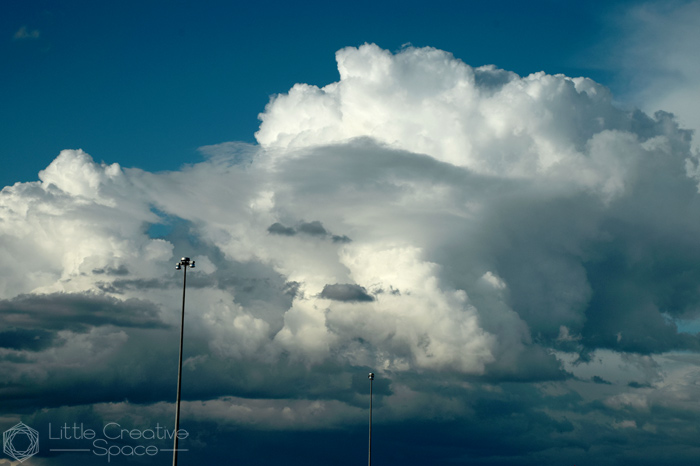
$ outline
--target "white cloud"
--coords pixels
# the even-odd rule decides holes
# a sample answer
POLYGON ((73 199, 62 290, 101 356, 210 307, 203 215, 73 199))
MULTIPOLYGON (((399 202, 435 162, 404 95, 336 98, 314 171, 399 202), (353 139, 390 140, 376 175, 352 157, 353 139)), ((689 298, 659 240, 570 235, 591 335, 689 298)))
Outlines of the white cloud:
MULTIPOLYGON (((407 48, 393 54, 373 45, 338 51, 339 81, 320 88, 300 84, 273 99, 262 114, 257 146, 230 143, 203 148, 209 159, 175 172, 150 173, 96 162, 79 150, 64 150, 35 183, 19 183, 0 192, 0 251, 12 267, 0 268, 0 297, 6 310, 31 297, 81 294, 88 305, 105 296, 124 305, 109 307, 131 319, 104 319, 88 328, 65 330, 44 346, 15 343, 2 354, 4 375, 19 367, 28 380, 60 381, 65 388, 71 376, 103 375, 121 361, 131 361, 119 389, 138 387, 167 351, 163 343, 179 324, 181 276, 172 269, 176 256, 189 255, 202 266, 188 273, 186 328, 189 345, 186 368, 208 401, 191 402, 192 415, 263 428, 282 429, 298 424, 321 429, 356 419, 361 398, 348 373, 375 369, 379 380, 392 380, 384 389, 384 413, 393 419, 468 415, 478 409, 450 391, 481 390, 480 396, 500 396, 499 390, 478 380, 552 381, 576 375, 554 388, 599 403, 595 409, 643 411, 659 402, 653 391, 678 394, 674 408, 691 389, 697 374, 679 369, 669 379, 658 366, 654 355, 698 350, 697 337, 677 333, 673 321, 698 317, 700 262, 695 243, 700 231, 696 183, 684 170, 697 162, 691 154, 688 137, 666 113, 653 117, 616 108, 607 89, 587 79, 539 73, 524 77, 493 67, 472 68, 440 50, 407 48), (322 374, 323 382, 310 388, 323 403, 304 400, 296 385, 279 382, 322 374), (263 394, 259 400, 224 399, 215 389, 263 394), (412 379, 445 373, 444 386, 424 388, 412 379), (153 344, 158 353, 133 362, 133 354, 153 344), (352 291, 364 299, 340 299, 328 289, 352 291), (444 390, 446 394, 431 406, 426 390, 444 390), (163 226, 162 238, 148 233, 153 223, 163 226), (73 365, 69 374, 59 378, 60 362, 73 365), (104 365, 100 370, 74 366, 81 362, 104 365), (318 409, 329 415, 315 420, 318 409)), ((46 305, 44 320, 63 308, 46 305)), ((10 336, 44 335, 33 328, 10 336)), ((615 420, 620 428, 633 426, 626 417, 615 420)), ((85 317, 77 312, 61 318, 77 320, 85 317)))
POLYGON ((271 151, 280 151, 343 142, 360 137, 369 137, 390 147, 429 155, 440 161, 467 168, 477 173, 513 178, 544 178, 550 183, 572 183, 598 190, 605 196, 613 196, 623 189, 622 180, 631 160, 618 157, 606 157, 609 150, 621 154, 638 147, 632 135, 623 134, 629 129, 629 119, 612 106, 610 91, 588 79, 536 73, 522 78, 491 66, 472 68, 444 51, 428 48, 408 48, 395 55, 368 43, 359 48, 345 48, 336 54, 341 80, 321 88, 307 85, 296 85, 286 94, 276 96, 260 116, 262 123, 256 137, 261 146, 271 151))
POLYGON ((0 200, 3 218, 0 228, 3 238, 0 248, 5 258, 13 263, 13 272, 3 282, 3 296, 10 297, 23 292, 80 291, 93 289, 96 270, 127 268, 135 276, 150 277, 157 273, 164 261, 170 259, 173 246, 161 240, 148 238, 143 227, 146 222, 156 222, 159 218, 150 211, 149 202, 122 171, 117 163, 109 166, 95 164, 90 156, 81 151, 64 150, 40 175, 41 182, 24 183, 4 188, 0 200))
POLYGON ((496 289, 501 290, 505 289, 507 286, 503 280, 499 277, 494 274, 490 271, 487 271, 481 278, 482 282, 483 281, 492 287, 496 289))

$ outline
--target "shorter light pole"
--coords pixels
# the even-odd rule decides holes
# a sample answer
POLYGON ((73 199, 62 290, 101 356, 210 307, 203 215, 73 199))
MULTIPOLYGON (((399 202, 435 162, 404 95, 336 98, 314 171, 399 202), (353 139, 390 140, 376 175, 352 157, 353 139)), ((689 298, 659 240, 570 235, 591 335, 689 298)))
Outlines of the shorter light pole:
POLYGON ((369 436, 368 459, 368 466, 371 466, 371 454, 372 432, 372 386, 374 378, 374 373, 370 372, 368 376, 370 383, 370 396, 369 419, 369 436))
POLYGON ((183 269, 183 287, 182 302, 181 325, 179 355, 178 378, 177 387, 176 410, 173 457, 173 466, 177 466, 178 442, 179 421, 180 409, 181 387, 181 379, 183 352, 184 323, 185 311, 186 269, 195 267, 195 261, 187 257, 183 257, 176 265, 176 269, 179 270, 183 269))

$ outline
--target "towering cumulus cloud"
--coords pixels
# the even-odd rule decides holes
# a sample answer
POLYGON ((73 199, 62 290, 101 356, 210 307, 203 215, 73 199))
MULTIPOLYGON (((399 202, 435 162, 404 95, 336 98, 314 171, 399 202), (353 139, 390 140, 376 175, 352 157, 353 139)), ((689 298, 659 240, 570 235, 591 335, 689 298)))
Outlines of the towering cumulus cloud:
MULTIPOLYGON (((303 431, 363 426, 367 370, 377 372, 377 415, 397 446, 413 455, 430 455, 398 427, 416 421, 431 423, 432 431, 420 440, 429 445, 434 434, 449 445, 436 462, 481 457, 481 464, 541 464, 565 461, 628 461, 643 443, 646 459, 663 458, 663 448, 679 450, 679 464, 698 453, 688 448, 698 429, 676 412, 700 409, 685 402, 697 395, 699 338, 692 330, 700 309, 700 233, 699 160, 690 150, 691 136, 667 113, 648 114, 616 108, 608 89, 588 79, 538 73, 525 77, 491 66, 473 68, 440 49, 407 47, 395 53, 367 44, 336 52, 340 80, 321 88, 303 83, 273 98, 262 113, 257 145, 230 143, 202 148, 207 160, 175 172, 152 173, 97 163, 83 151, 64 150, 36 181, 5 188, 0 196, 0 251, 13 266, 2 268, 0 373, 8 412, 64 406, 105 420, 118 405, 122 413, 139 407, 139 416, 167 416, 163 402, 172 402, 181 279, 171 268, 177 255, 191 255, 200 266, 188 275, 185 381, 187 416, 202 429, 303 431)), ((34 420, 56 419, 45 409, 34 420)))

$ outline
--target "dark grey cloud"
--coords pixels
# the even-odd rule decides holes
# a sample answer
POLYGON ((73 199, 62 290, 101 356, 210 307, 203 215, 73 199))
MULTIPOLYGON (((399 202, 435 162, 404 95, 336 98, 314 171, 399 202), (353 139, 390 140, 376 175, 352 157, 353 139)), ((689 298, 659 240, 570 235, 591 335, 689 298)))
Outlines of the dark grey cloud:
POLYGON ((335 243, 349 243, 352 241, 348 236, 344 235, 341 236, 337 235, 333 235, 332 237, 332 241, 335 243))
MULTIPOLYGON (((495 392, 493 386, 476 383, 467 391, 446 387, 443 381, 418 377, 412 387, 426 386, 425 394, 435 402, 422 407, 433 410, 438 408, 437 400, 453 399, 452 410, 448 417, 396 422, 391 419, 392 408, 386 404, 388 393, 380 387, 381 379, 375 381, 373 445, 373 460, 393 465, 426 463, 444 465, 467 461, 477 464, 504 465, 535 465, 562 460, 611 465, 632 461, 647 465, 662 459, 674 442, 674 435, 683 442, 691 441, 694 430, 678 429, 681 424, 662 410, 635 417, 624 424, 618 414, 602 405, 593 405, 573 393, 545 396, 533 386, 519 383, 501 384, 495 392), (638 434, 630 423, 641 426, 655 417, 667 430, 655 434, 653 443, 649 444, 649 434, 638 434), (597 415, 600 424, 580 419, 585 413, 597 415), (638 457, 640 449, 650 456, 649 460, 638 457), (565 408, 571 413, 568 417, 557 414, 565 408), (434 391, 439 386, 449 391, 434 391)), ((215 424, 201 420, 191 411, 181 419, 181 426, 192 435, 186 442, 188 453, 199 461, 217 461, 231 454, 231 436, 247 445, 239 458, 274 460, 269 451, 281 444, 291 457, 289 464, 303 464, 310 459, 301 459, 310 447, 322 441, 323 446, 312 462, 322 459, 340 465, 350 465, 366 459, 367 431, 366 418, 335 429, 268 430, 262 431, 253 427, 225 423, 215 424)), ((88 405, 41 410, 25 418, 25 422, 45 433, 49 422, 55 425, 75 421, 89 427, 100 427, 106 422, 115 420, 108 411, 95 409, 88 405)), ((117 420, 126 428, 147 428, 156 424, 171 425, 170 411, 151 411, 148 405, 122 405, 117 420)), ((358 405, 366 409, 368 399, 366 373, 353 376, 353 386, 357 385, 358 405)), ((55 464, 90 464, 81 456, 70 458, 60 455, 50 459, 55 464)), ((680 464, 689 465, 693 455, 680 454, 680 464)), ((312 390, 324 378, 314 378, 307 383, 312 390)), ((40 457, 51 454, 43 450, 40 457)))
POLYGON ((340 243, 338 244, 349 243, 353 240, 346 235, 338 235, 332 234, 328 231, 326 229, 320 221, 314 221, 310 222, 301 222, 296 229, 292 227, 288 227, 278 222, 276 222, 268 227, 267 231, 271 234, 283 236, 294 236, 298 233, 300 233, 314 237, 323 238, 330 237, 333 243, 340 243))
POLYGON ((124 265, 122 265, 117 268, 106 268, 93 269, 92 273, 97 275, 104 274, 118 276, 124 276, 129 275, 129 269, 124 265))
POLYGON ((652 388, 651 384, 647 383, 640 383, 636 381, 632 381, 628 383, 628 386, 632 388, 652 388))
POLYGON ((293 236, 296 234, 296 230, 293 228, 285 226, 278 222, 276 222, 268 227, 267 231, 272 234, 286 236, 293 236))
POLYGON ((571 377, 563 368, 560 362, 547 348, 538 344, 529 344, 523 348, 514 360, 505 360, 497 358, 494 362, 487 365, 486 373, 478 379, 497 383, 520 382, 531 382, 560 381, 571 377))
POLYGON ((55 293, 44 295, 21 295, 11 299, 0 301, 0 321, 3 325, 27 329, 38 328, 56 330, 67 329, 77 331, 84 331, 91 326, 113 325, 118 327, 163 328, 168 327, 160 320, 158 308, 152 302, 133 298, 122 301, 112 297, 85 293, 55 293))
POLYGON ((302 233, 312 236, 325 237, 329 235, 328 231, 325 229, 320 221, 313 221, 311 222, 304 222, 300 224, 298 230, 302 233))
POLYGON ((374 297, 368 294, 366 289, 364 287, 354 284, 326 284, 319 296, 323 298, 337 301, 350 302, 367 302, 374 301, 374 297))
POLYGON ((11 327, 0 331, 0 347, 17 350, 40 351, 52 346, 55 336, 54 332, 38 328, 13 328, 11 327))
POLYGON ((50 346, 31 352, 20 352, 0 358, 0 365, 6 370, 11 369, 0 384, 0 393, 3 399, 1 411, 5 413, 39 407, 52 408, 60 406, 82 406, 97 403, 118 403, 127 399, 134 403, 151 403, 171 400, 171 381, 177 377, 178 329, 143 329, 131 327, 116 330, 107 328, 82 334, 64 333, 54 335, 50 346), (26 370, 29 360, 34 370, 26 370), (61 355, 61 360, 57 361, 52 355, 61 355))
POLYGON ((599 376, 593 376, 591 380, 595 383, 599 384, 612 385, 612 383, 599 376))

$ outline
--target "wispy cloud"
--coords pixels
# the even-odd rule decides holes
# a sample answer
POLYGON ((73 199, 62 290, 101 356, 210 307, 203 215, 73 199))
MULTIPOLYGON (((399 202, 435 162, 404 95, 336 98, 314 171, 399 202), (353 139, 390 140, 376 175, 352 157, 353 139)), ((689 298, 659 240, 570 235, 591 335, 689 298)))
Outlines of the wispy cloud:
MULTIPOLYGON (((629 7, 614 25, 619 36, 610 49, 615 62, 614 69, 621 73, 630 94, 629 98, 649 112, 660 110, 670 111, 677 115, 683 125, 700 133, 700 112, 695 104, 700 96, 700 61, 695 46, 700 40, 700 0, 677 2, 651 1, 629 7)), ((700 148, 696 141, 695 146, 700 148)))
POLYGON ((29 30, 26 26, 22 26, 19 30, 17 30, 13 36, 13 40, 34 40, 40 38, 40 30, 36 29, 29 30))

